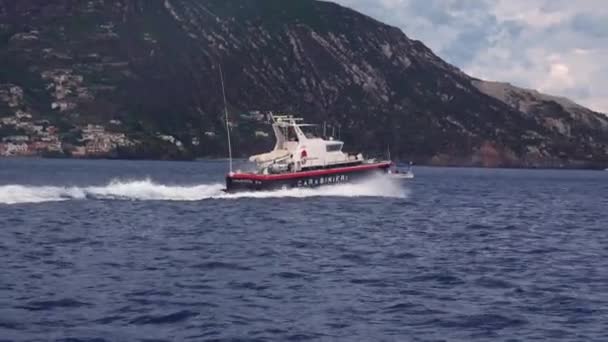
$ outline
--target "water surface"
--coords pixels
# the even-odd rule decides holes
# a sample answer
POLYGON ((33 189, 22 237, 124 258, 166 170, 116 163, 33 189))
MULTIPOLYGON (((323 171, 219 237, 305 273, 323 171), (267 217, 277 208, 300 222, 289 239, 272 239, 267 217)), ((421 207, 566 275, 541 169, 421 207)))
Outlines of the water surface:
POLYGON ((225 195, 221 191, 225 162, 205 161, 193 163, 0 159, 0 339, 20 341, 32 340, 131 341, 155 340, 364 341, 526 341, 531 340, 608 341, 608 173, 585 171, 547 171, 417 168, 415 180, 396 183, 377 179, 360 186, 348 185, 315 190, 286 190, 262 194, 225 195))

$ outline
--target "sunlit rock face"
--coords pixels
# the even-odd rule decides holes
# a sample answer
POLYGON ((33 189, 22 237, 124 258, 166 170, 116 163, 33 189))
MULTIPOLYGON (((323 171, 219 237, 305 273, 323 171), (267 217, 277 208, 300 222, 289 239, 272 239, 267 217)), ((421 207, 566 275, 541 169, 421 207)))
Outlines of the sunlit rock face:
POLYGON ((504 84, 475 80, 439 58, 421 42, 409 38, 399 30, 336 4, 318 1, 246 0, 108 0, 70 1, 0 0, 0 90, 0 117, 14 117, 19 109, 32 115, 31 120, 47 119, 58 128, 60 140, 93 123, 113 133, 125 133, 130 147, 125 156, 167 157, 224 155, 225 147, 219 67, 224 71, 236 154, 244 155, 271 147, 272 140, 261 133, 268 129, 260 121, 245 119, 241 114, 259 110, 295 112, 314 122, 341 123, 340 133, 348 148, 381 155, 390 147, 392 157, 442 165, 602 167, 608 160, 608 122, 605 117, 571 102, 504 84), (22 95, 9 92, 14 87, 24 90, 22 95))

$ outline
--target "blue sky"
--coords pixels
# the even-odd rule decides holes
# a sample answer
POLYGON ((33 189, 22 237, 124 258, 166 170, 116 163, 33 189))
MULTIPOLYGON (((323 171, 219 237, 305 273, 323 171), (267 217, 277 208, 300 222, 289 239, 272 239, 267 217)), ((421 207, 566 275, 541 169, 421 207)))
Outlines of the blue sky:
POLYGON ((411 38, 420 40, 433 49, 439 56, 473 76, 489 80, 510 82, 515 85, 534 89, 554 95, 566 96, 597 111, 608 113, 608 0, 355 0, 333 0, 338 3, 357 10, 388 24, 399 27, 411 38))

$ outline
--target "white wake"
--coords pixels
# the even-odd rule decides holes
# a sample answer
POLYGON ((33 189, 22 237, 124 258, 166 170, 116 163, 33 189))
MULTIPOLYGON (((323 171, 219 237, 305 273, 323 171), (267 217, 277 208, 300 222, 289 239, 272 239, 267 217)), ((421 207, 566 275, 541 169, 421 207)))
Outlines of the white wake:
POLYGON ((165 185, 157 183, 149 179, 144 180, 128 181, 114 180, 103 186, 39 186, 17 185, 0 185, 0 204, 40 203, 73 200, 95 199, 106 200, 173 201, 199 201, 209 199, 269 198, 344 197, 382 197, 403 198, 407 197, 407 191, 399 183, 385 177, 376 177, 357 184, 350 184, 334 185, 311 189, 292 189, 258 192, 247 192, 232 194, 227 194, 222 191, 224 184, 176 185, 165 185))

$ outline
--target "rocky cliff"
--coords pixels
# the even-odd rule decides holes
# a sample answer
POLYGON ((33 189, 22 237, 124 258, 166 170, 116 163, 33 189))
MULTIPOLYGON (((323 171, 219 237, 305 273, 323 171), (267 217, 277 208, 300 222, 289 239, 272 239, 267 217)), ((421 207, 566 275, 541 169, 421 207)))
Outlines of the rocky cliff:
POLYGON ((455 165, 556 167, 606 167, 608 162, 608 118, 566 100, 503 84, 475 80, 439 58, 421 42, 409 38, 399 30, 339 5, 323 1, 243 0, 106 0, 72 1, 0 0, 0 133, 4 138, 5 153, 9 144, 31 152, 33 143, 59 154, 163 158, 224 155, 225 148, 219 68, 223 65, 236 154, 244 155, 273 145, 266 126, 258 120, 257 111, 269 110, 299 113, 310 121, 340 123, 341 137, 351 149, 382 155, 389 145, 393 156, 424 163, 455 165))

